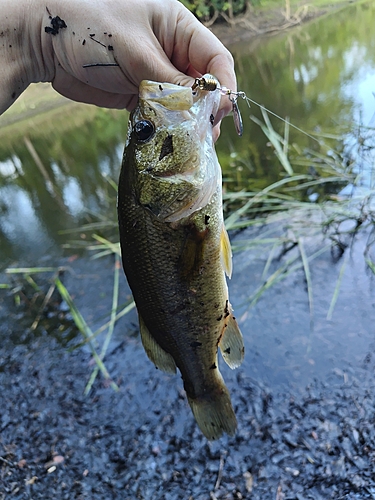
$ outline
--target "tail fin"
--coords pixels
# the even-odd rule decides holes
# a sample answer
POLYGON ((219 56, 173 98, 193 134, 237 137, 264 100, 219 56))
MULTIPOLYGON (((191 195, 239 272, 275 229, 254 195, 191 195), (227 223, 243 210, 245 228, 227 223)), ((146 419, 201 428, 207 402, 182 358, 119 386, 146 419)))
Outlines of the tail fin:
POLYGON ((187 396, 190 405, 195 418, 200 429, 207 439, 212 440, 220 438, 224 432, 231 436, 234 436, 237 426, 237 421, 232 406, 229 392, 223 381, 222 387, 218 387, 216 391, 210 394, 206 394, 202 397, 194 398, 187 396))

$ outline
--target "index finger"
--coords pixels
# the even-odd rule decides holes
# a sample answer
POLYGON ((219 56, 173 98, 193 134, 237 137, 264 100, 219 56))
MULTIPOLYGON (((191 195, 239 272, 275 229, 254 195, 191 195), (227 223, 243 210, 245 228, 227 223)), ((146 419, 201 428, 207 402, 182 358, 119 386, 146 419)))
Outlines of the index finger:
MULTIPOLYGON (((200 74, 210 73, 218 79, 221 85, 235 91, 237 90, 237 85, 233 57, 229 51, 210 30, 201 24, 190 12, 186 12, 176 28, 176 36, 172 62, 179 70, 185 72, 189 64, 200 74)), ((231 102, 226 97, 221 100, 219 115, 217 121, 221 120, 224 116, 230 112, 232 108, 231 102)))

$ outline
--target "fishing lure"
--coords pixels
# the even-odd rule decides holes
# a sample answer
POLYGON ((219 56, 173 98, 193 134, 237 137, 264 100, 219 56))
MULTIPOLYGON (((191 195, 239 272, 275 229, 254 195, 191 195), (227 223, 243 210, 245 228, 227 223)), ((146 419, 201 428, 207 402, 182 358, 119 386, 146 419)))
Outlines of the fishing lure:
POLYGON ((221 86, 216 78, 212 76, 208 77, 196 78, 194 83, 192 87, 192 92, 197 88, 206 91, 213 91, 217 90, 223 95, 227 95, 232 104, 232 107, 234 123, 236 131, 239 136, 242 136, 243 132, 243 123, 240 111, 238 106, 237 101, 239 97, 246 99, 246 94, 242 91, 234 91, 224 86, 221 86))
POLYGON ((262 111, 266 112, 274 116, 278 119, 286 123, 291 127, 313 140, 320 143, 320 140, 291 123, 280 116, 254 100, 248 97, 244 91, 234 91, 224 86, 220 86, 219 82, 213 75, 205 75, 205 77, 196 78, 194 83, 192 86, 192 91, 198 88, 205 91, 214 91, 218 90, 222 95, 227 95, 232 104, 234 124, 238 135, 242 137, 243 131, 243 124, 241 114, 237 102, 238 98, 245 99, 250 108, 250 103, 254 104, 259 107, 262 111))
MULTIPOLYGON (((205 91, 214 91, 218 90, 222 95, 227 95, 232 104, 233 118, 236 131, 239 136, 242 136, 243 132, 243 124, 241 114, 237 102, 238 98, 245 99, 250 108, 250 103, 254 104, 266 112, 274 116, 281 121, 286 122, 286 120, 277 114, 247 96, 244 91, 234 91, 224 86, 220 86, 219 81, 212 75, 207 75, 204 77, 196 78, 194 83, 191 88, 193 92, 198 88, 205 91)), ((120 65, 116 62, 112 63, 89 63, 82 66, 84 68, 98 67, 115 66, 119 67, 120 65)), ((289 126, 297 130, 313 140, 320 143, 320 140, 291 123, 287 122, 289 126)))

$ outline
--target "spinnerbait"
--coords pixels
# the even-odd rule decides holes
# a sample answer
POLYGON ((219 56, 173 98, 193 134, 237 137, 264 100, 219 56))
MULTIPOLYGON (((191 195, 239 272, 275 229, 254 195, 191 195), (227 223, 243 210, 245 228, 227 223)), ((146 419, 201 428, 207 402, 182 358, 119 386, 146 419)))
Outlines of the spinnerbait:
POLYGON ((243 124, 241 114, 237 102, 238 98, 240 97, 244 99, 246 98, 245 92, 241 91, 234 91, 224 86, 220 86, 218 81, 215 77, 211 76, 212 77, 206 77, 196 78, 194 83, 192 87, 192 92, 197 88, 206 91, 213 91, 217 90, 223 95, 227 95, 232 104, 233 118, 236 131, 239 136, 242 136, 243 132, 243 124))

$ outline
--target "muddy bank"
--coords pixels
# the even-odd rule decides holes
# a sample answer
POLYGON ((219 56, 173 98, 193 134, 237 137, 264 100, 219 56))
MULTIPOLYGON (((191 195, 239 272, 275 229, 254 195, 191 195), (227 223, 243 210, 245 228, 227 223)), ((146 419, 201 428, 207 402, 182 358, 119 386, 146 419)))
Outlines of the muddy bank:
POLYGON ((339 376, 333 376, 325 383, 312 382, 300 395, 283 394, 261 386, 242 372, 229 383, 240 424, 237 437, 211 444, 200 435, 192 419, 178 382, 169 380, 144 366, 132 366, 131 360, 141 355, 138 344, 127 342, 116 350, 117 363, 111 363, 116 375, 122 376, 121 391, 115 395, 109 388, 98 387, 90 398, 86 399, 81 395, 87 375, 88 358, 81 354, 65 355, 54 342, 39 338, 28 347, 19 347, 2 361, 7 364, 2 377, 3 395, 1 425, 1 498, 28 499, 115 499, 206 500, 210 498, 271 500, 277 499, 356 499, 375 498, 375 485, 373 471, 375 439, 373 421, 375 407, 373 382, 364 384, 362 380, 343 384, 339 376))
MULTIPOLYGON (((342 288, 332 319, 326 320, 327 310, 341 261, 335 264, 329 252, 317 258, 311 268, 315 294, 314 327, 310 329, 310 317, 303 272, 294 273, 264 295, 254 308, 247 310, 246 299, 257 285, 265 262, 264 254, 246 253, 236 255, 234 262, 235 273, 231 283, 231 298, 241 322, 246 344, 246 360, 240 369, 232 371, 220 363, 231 394, 240 426, 236 436, 209 443, 199 432, 187 404, 179 377, 170 377, 156 370, 145 357, 137 332, 135 311, 118 322, 105 364, 121 390, 116 393, 100 378, 89 397, 82 396, 92 368, 91 354, 84 347, 69 353, 67 348, 77 344, 78 338, 65 307, 57 301, 47 313, 50 320, 55 314, 66 327, 49 331, 44 317, 35 333, 29 330, 30 319, 22 308, 15 308, 11 294, 1 294, 0 400, 0 499, 134 499, 187 500, 228 499, 291 500, 340 498, 355 499, 375 498, 375 479, 373 474, 375 457, 374 337, 375 301, 373 277, 367 273, 362 254, 364 239, 358 238, 351 250, 349 272, 343 277, 342 288)), ((93 330, 103 322, 103 315, 111 309, 113 260, 90 261, 78 258, 62 278, 93 330)), ((129 291, 123 278, 120 302, 127 299, 129 291)), ((238 234, 236 241, 256 235, 252 232, 238 234)))

